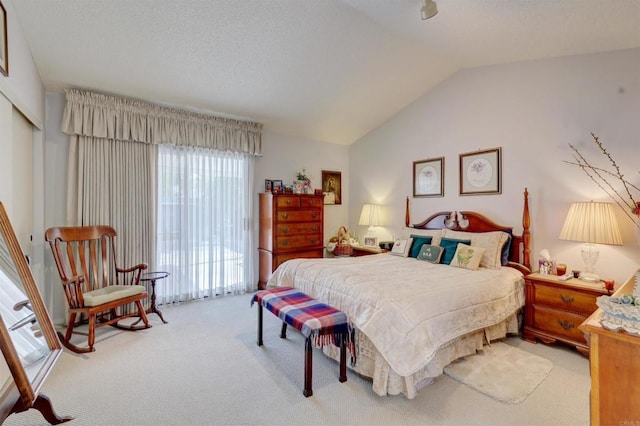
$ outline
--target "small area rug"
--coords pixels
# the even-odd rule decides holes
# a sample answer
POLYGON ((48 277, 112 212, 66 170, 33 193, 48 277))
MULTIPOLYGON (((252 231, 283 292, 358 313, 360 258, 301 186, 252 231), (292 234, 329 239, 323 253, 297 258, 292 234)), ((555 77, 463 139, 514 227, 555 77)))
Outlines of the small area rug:
POLYGON ((547 376, 553 367, 553 363, 547 359, 529 353, 505 343, 497 342, 483 348, 478 353, 453 362, 444 369, 445 374, 460 382, 465 384, 482 393, 504 403, 515 404, 523 402, 547 376))

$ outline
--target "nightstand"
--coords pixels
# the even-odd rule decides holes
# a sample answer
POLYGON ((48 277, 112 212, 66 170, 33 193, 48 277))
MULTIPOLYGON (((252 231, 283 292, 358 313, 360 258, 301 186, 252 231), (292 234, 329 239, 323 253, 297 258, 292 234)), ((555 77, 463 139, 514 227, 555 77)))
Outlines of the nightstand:
POLYGON ((361 247, 353 247, 353 252, 352 257, 356 257, 370 255, 384 253, 385 253, 389 250, 377 249, 379 248, 361 247))
POLYGON ((578 328, 586 318, 590 316, 597 308, 596 301, 597 297, 608 294, 602 282, 592 283, 573 278, 562 282, 557 276, 534 273, 525 277, 526 288, 525 293, 526 302, 525 309, 525 321, 523 333, 523 339, 535 343, 536 339, 549 344, 558 341, 574 346, 585 356, 589 356, 589 345, 582 331, 578 328))

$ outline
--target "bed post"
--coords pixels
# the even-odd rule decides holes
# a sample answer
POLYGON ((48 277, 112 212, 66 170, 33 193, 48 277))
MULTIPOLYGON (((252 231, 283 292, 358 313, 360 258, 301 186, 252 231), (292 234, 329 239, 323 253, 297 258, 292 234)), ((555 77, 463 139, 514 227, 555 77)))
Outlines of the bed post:
POLYGON ((524 194, 523 222, 523 263, 527 268, 531 269, 530 260, 530 233, 529 229, 530 225, 530 217, 528 201, 528 189, 525 187, 524 194))
POLYGON ((405 217, 405 226, 408 227, 410 226, 410 220, 409 201, 409 196, 406 197, 405 217))

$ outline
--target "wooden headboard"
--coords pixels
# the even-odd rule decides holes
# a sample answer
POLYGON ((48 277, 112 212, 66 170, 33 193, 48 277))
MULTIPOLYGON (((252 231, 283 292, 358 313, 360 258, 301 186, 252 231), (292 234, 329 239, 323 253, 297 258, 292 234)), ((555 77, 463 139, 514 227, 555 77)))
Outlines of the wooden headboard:
POLYGON ((470 211, 464 211, 440 212, 433 215, 421 222, 411 225, 410 220, 409 199, 407 196, 405 216, 405 226, 417 229, 448 229, 457 231, 474 232, 479 232, 502 231, 510 233, 512 237, 511 249, 509 255, 509 266, 513 267, 526 274, 531 273, 530 256, 530 233, 529 229, 530 225, 530 214, 528 204, 528 191, 525 187, 524 194, 524 201, 522 221, 523 229, 522 235, 517 235, 513 233, 513 227, 499 225, 494 222, 482 214, 470 211))

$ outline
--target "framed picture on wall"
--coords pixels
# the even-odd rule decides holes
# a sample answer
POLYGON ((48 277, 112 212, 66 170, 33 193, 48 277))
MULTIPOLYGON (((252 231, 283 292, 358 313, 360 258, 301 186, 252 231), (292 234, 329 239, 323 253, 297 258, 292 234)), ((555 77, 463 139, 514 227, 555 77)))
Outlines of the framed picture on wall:
POLYGON ((422 160, 413 162, 413 197, 444 197, 444 157, 422 160))
POLYGON ((321 176, 322 188, 324 199, 324 204, 342 204, 341 185, 341 172, 337 171, 331 171, 321 170, 321 176))
POLYGON ((501 194, 502 175, 501 170, 501 147, 460 154, 459 157, 459 191, 460 195, 468 195, 501 194))
POLYGON ((9 75, 8 56, 8 45, 7 26, 7 22, 6 11, 2 3, 0 1, 0 67, 0 71, 3 75, 7 76, 9 75))

